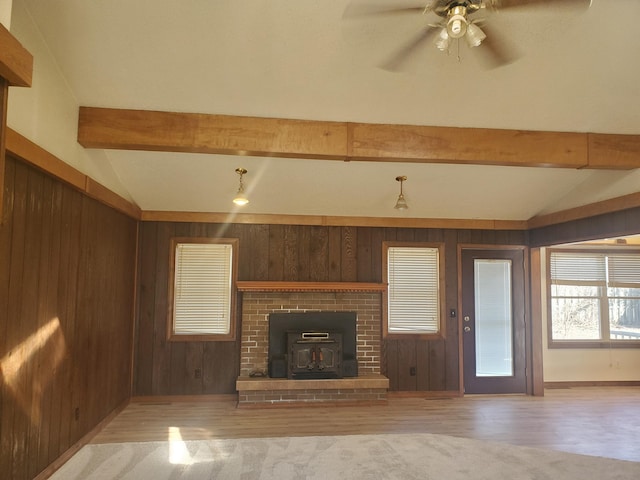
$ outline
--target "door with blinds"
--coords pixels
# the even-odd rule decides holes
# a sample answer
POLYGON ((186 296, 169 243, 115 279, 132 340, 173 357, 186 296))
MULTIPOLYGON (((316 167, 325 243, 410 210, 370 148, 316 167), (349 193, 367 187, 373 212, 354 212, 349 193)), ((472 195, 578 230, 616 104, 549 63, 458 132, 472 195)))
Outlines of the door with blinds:
POLYGON ((461 257, 462 287, 462 324, 464 387, 465 393, 526 393, 525 265, 524 248, 502 249, 501 250, 463 249, 461 257))

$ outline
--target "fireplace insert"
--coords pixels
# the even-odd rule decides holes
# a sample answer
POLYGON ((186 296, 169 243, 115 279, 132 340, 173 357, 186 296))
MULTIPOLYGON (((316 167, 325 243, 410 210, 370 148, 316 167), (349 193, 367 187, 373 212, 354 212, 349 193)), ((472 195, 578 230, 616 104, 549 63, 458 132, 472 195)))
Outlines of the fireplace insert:
POLYGON ((295 332, 287 332, 288 370, 287 378, 296 379, 342 378, 342 333, 330 332, 295 332))
POLYGON ((301 312, 299 313, 273 313, 269 315, 269 350, 268 359, 269 377, 276 378, 308 379, 329 378, 356 377, 358 373, 357 359, 356 324, 357 316, 356 312, 301 312))

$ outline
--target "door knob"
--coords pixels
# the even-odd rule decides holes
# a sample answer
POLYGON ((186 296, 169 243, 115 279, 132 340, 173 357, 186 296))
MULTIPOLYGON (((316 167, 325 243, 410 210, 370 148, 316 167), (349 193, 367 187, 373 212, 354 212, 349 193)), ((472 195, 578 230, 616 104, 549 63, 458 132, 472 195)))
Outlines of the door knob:
POLYGON ((471 331, 471 327, 467 326, 464 327, 464 332, 469 332, 471 331))

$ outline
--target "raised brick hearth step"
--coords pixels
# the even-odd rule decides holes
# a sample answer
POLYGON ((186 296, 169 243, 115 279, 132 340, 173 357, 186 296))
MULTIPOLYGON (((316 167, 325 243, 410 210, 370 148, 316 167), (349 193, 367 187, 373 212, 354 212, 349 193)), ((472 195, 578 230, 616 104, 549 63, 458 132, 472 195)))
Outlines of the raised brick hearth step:
POLYGON ((386 402, 389 383, 389 379, 379 374, 370 374, 357 377, 338 379, 320 379, 298 380, 246 377, 239 377, 236 382, 236 388, 238 392, 238 406, 290 405, 316 403, 359 403, 386 402))

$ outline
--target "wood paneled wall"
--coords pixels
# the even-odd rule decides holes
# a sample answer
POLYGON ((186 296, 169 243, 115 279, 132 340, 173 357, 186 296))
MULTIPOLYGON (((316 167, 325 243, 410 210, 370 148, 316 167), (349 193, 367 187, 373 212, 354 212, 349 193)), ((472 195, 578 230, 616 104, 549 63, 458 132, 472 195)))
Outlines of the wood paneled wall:
MULTIPOLYGON (((527 245, 527 233, 522 231, 502 231, 402 228, 221 224, 156 222, 141 222, 139 252, 139 285, 135 366, 134 395, 154 395, 212 393, 235 393, 235 381, 238 375, 240 345, 236 342, 166 342, 169 239, 173 236, 193 236, 239 238, 239 281, 315 281, 382 282, 382 241, 445 242, 446 309, 457 308, 457 244, 527 245)), ((384 342, 382 370, 389 377, 391 390, 426 391, 459 390, 457 318, 448 318, 446 328, 446 339, 438 341, 410 340, 384 342), (410 375, 410 367, 416 367, 416 375, 410 375)))
POLYGON ((0 407, 0 477, 16 479, 31 479, 89 432, 104 418, 129 398, 131 386, 136 240, 136 221, 105 206, 18 160, 7 158, 4 188, 5 195, 3 223, 0 227, 0 359, 2 370, 0 407))

